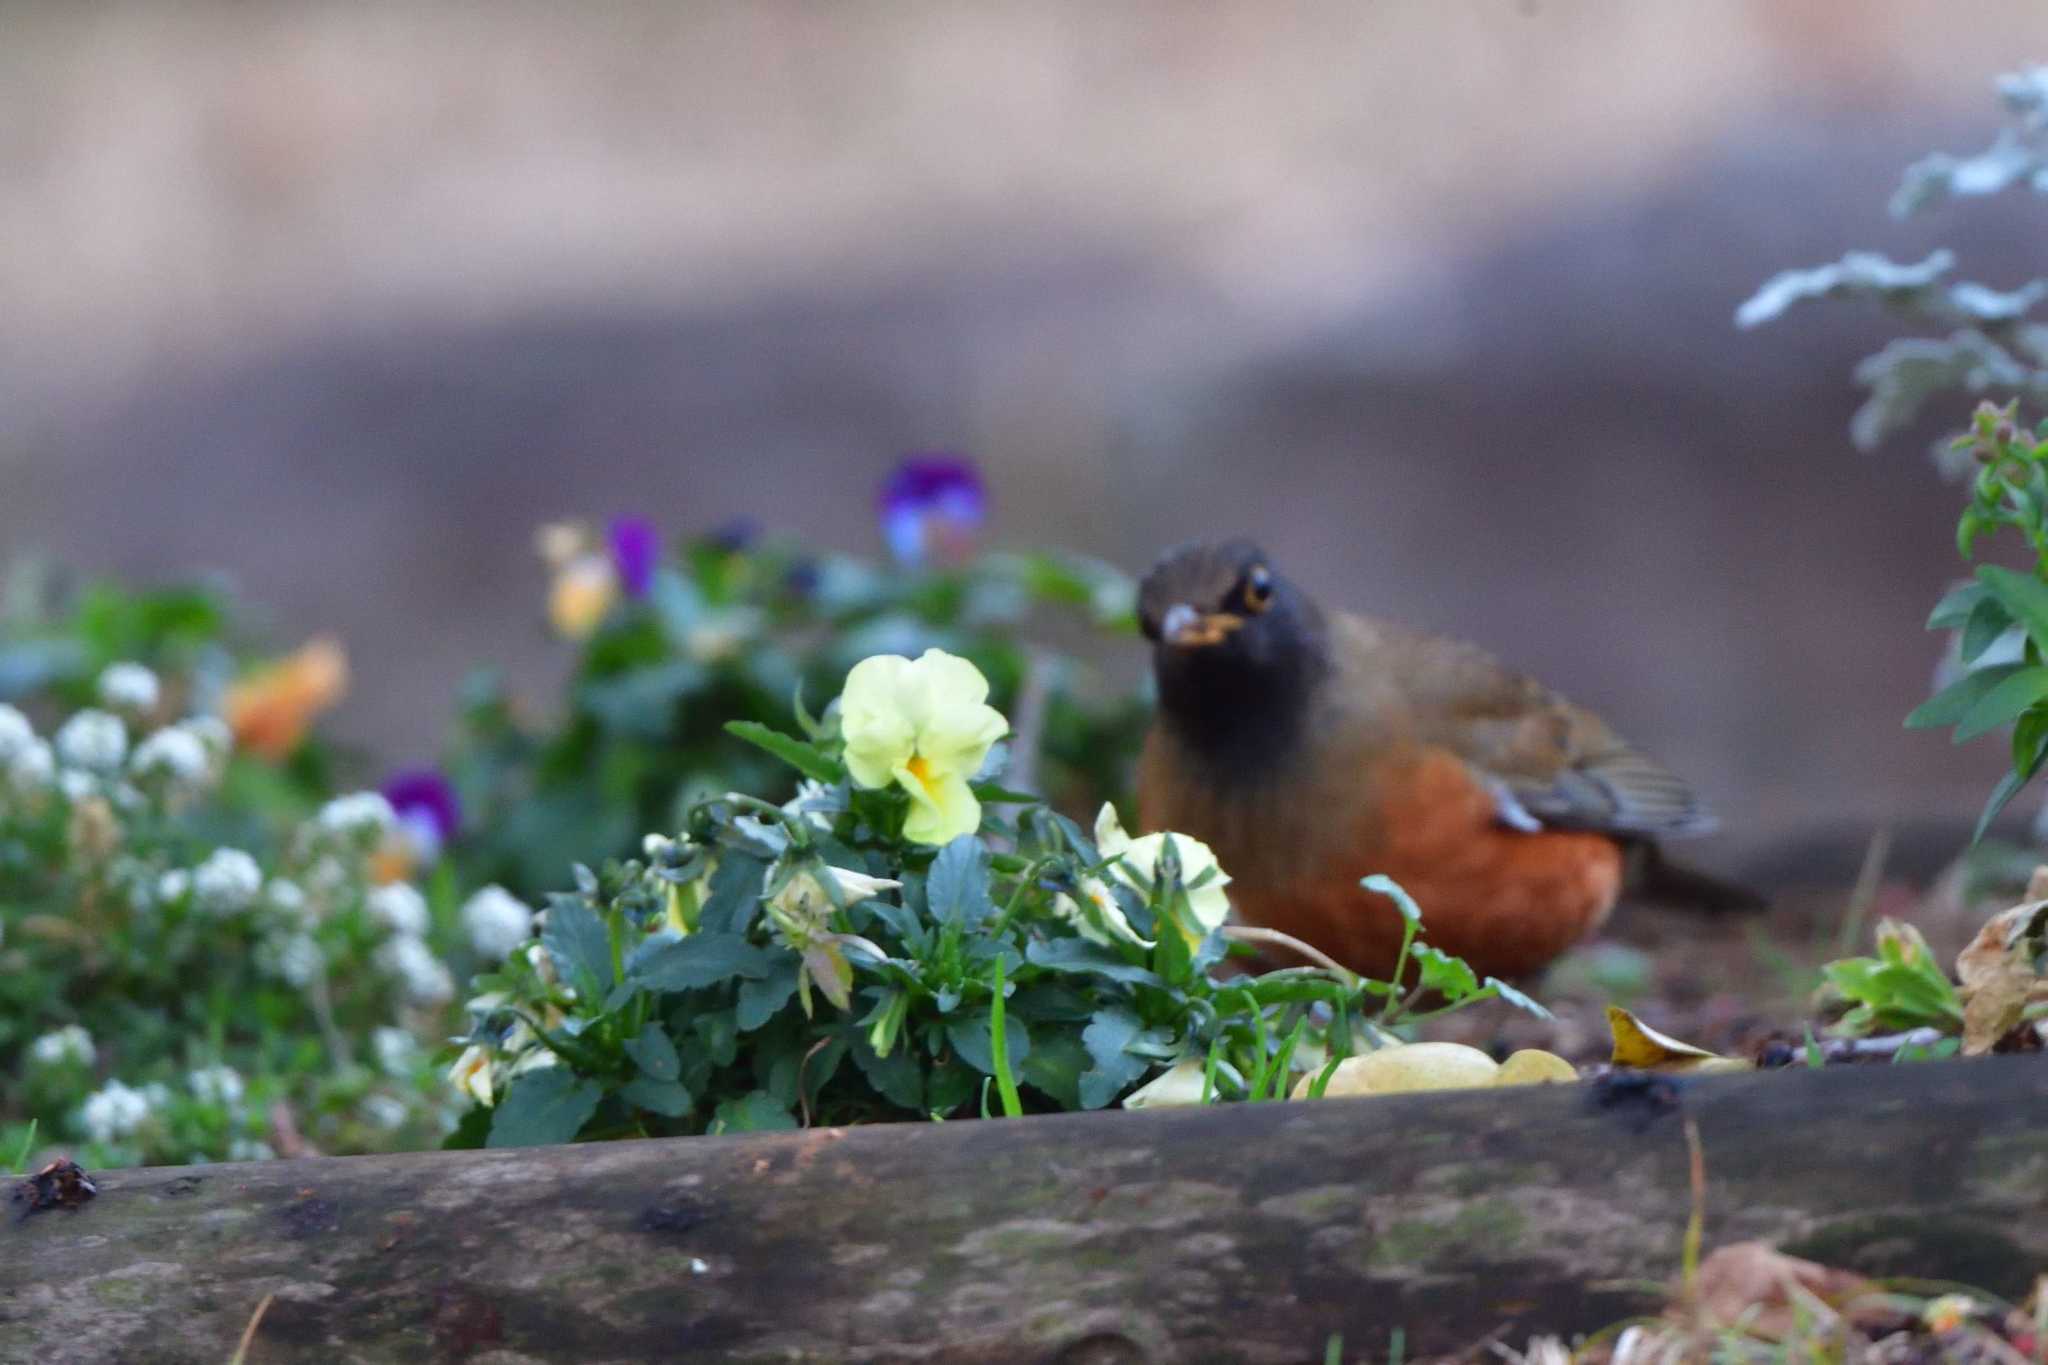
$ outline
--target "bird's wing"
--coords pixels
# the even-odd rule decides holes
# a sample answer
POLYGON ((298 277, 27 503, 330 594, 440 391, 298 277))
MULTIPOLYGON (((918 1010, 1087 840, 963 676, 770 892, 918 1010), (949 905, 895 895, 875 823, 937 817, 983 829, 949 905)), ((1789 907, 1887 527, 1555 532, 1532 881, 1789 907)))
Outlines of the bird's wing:
POLYGON ((1438 637, 1405 635, 1376 626, 1369 628, 1376 645, 1373 668, 1383 673, 1392 659, 1394 689, 1402 698, 1416 739, 1457 753, 1492 791, 1503 823, 1523 828, 1592 830, 1624 836, 1672 836, 1706 833, 1714 820, 1690 786, 1652 757, 1631 746, 1594 714, 1566 701, 1532 679, 1507 668, 1478 648, 1438 637))

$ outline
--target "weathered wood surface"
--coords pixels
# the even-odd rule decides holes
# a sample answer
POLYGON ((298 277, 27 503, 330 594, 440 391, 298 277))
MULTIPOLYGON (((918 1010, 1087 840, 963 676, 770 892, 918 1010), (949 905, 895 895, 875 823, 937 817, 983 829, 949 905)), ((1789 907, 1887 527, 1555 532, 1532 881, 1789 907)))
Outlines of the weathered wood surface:
MULTIPOLYGON (((1330 1333, 1343 1332, 1349 1358, 1382 1358, 1390 1329, 1405 1328, 1410 1353, 1466 1347, 1496 1328, 1592 1329, 1645 1307, 1643 1290, 1600 1281, 1663 1279, 1676 1267, 1690 1196, 1681 1118, 1646 1105, 1603 1107, 1584 1086, 519 1150, 103 1172, 100 1198, 78 1214, 53 1210, 0 1228, 0 1361, 225 1362, 258 1300, 272 1294, 250 1361, 1067 1361, 1319 1361, 1330 1333)), ((2048 1260, 2048 1060, 2000 1060, 1701 1079, 1681 1097, 1702 1132, 1709 1177, 1708 1243, 1756 1236, 1878 1274, 1912 1271, 2014 1290, 2048 1260)))

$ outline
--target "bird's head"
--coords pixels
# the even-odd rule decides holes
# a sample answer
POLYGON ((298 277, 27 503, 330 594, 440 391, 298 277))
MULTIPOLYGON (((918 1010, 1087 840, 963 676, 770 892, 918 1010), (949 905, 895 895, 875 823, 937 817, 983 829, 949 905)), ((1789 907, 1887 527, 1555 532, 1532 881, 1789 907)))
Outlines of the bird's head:
POLYGON ((1210 733, 1259 720, 1258 711, 1281 707, 1302 693, 1319 669, 1322 652, 1322 618, 1312 602, 1276 571, 1266 554, 1252 541, 1189 544, 1168 551, 1141 581, 1139 597, 1139 624, 1154 647, 1154 664, 1163 706, 1176 720, 1210 733))

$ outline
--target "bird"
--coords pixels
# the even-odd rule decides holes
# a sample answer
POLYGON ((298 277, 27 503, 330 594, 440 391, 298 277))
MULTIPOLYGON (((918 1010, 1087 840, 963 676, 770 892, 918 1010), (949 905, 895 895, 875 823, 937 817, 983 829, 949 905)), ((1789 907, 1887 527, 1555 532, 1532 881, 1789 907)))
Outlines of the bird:
POLYGON ((1474 645, 1351 612, 1325 611, 1247 538, 1186 544, 1167 551, 1139 583, 1138 624, 1151 645, 1158 706, 1136 769, 1140 825, 1201 840, 1218 856, 1239 919, 1302 940, 1355 972, 1385 980, 1396 970, 1405 921, 1391 898, 1360 886, 1372 873, 1391 877, 1420 907, 1422 940, 1488 976, 1524 982, 1603 925, 1623 893, 1714 911, 1761 909, 1762 897, 1665 858, 1658 841, 1710 832, 1716 821, 1692 787, 1600 719, 1474 645))

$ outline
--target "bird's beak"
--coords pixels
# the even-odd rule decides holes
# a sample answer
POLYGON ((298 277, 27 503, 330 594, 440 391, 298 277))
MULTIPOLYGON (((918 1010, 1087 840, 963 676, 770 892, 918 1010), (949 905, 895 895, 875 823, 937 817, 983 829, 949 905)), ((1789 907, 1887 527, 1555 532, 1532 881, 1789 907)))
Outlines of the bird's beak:
POLYGON ((1203 614, 1190 605, 1183 603, 1172 606, 1164 615, 1160 625, 1161 639, 1170 646, 1185 648, 1214 646, 1243 625, 1243 618, 1228 612, 1203 614))

